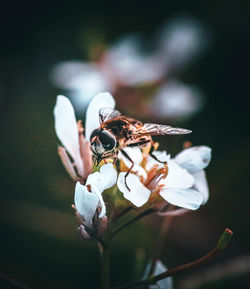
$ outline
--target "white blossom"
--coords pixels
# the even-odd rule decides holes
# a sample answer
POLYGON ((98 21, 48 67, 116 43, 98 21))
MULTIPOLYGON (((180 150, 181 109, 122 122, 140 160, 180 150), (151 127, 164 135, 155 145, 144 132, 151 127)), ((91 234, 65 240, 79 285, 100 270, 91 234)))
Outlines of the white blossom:
POLYGON ((188 171, 194 178, 194 188, 198 190, 202 195, 203 199, 203 203, 204 205, 207 201, 209 197, 209 190, 205 172, 204 170, 209 164, 211 160, 211 148, 207 146, 200 146, 196 147, 192 147, 185 149, 181 152, 175 157, 175 161, 182 167, 188 171))
POLYGON ((92 169, 92 154, 90 148, 89 136, 93 130, 99 126, 99 110, 103 107, 109 107, 113 108, 115 106, 115 102, 111 94, 107 93, 99 93, 91 101, 87 109, 85 127, 85 138, 83 134, 83 129, 80 124, 76 120, 74 109, 69 99, 61 95, 58 96, 54 110, 55 126, 56 133, 63 146, 58 148, 58 152, 66 169, 70 175, 75 181, 79 180, 86 181, 86 180, 92 169), (72 157, 73 163, 71 161, 67 154, 67 153, 72 157))
POLYGON ((85 185, 83 185, 79 182, 76 183, 74 200, 76 209, 78 213, 82 216, 85 225, 92 227, 92 220, 95 214, 98 206, 102 209, 99 214, 99 218, 105 217, 106 211, 106 207, 102 195, 103 191, 112 187, 116 183, 117 175, 116 171, 111 163, 103 165, 100 169, 100 172, 96 172, 89 175, 85 185))
MULTIPOLYGON (((119 189, 123 194, 124 197, 137 207, 141 207, 153 196, 157 193, 159 195, 167 202, 176 206, 190 210, 194 210, 198 209, 200 205, 205 203, 208 198, 208 188, 207 183, 203 169, 209 164, 211 157, 211 149, 207 147, 204 146, 200 147, 196 147, 184 150, 174 158, 172 158, 164 152, 157 151, 153 154, 162 162, 167 162, 168 171, 166 177, 164 174, 164 164, 159 162, 151 157, 147 157, 147 162, 143 169, 133 169, 131 173, 125 178, 126 172, 120 172, 117 183, 119 189), (139 173, 144 170, 144 174, 139 173)), ((136 166, 140 168, 140 163, 137 162, 141 159, 141 151, 137 149, 133 151, 133 154, 137 154, 137 161, 136 166)), ((125 165, 129 167, 129 163, 125 161, 125 165)))

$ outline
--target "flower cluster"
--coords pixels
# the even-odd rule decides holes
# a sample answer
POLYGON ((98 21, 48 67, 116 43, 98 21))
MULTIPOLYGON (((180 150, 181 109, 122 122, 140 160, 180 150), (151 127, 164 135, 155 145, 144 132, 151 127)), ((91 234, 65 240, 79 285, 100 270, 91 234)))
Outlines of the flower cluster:
POLYGON ((128 35, 116 41, 108 49, 103 50, 99 58, 89 61, 68 61, 60 63, 55 66, 51 74, 52 81, 57 87, 65 89, 69 92, 72 100, 76 104, 78 111, 83 111, 91 98, 101 91, 109 91, 117 96, 120 95, 119 101, 123 102, 130 97, 135 103, 135 99, 139 98, 139 103, 143 102, 140 97, 139 87, 150 87, 147 92, 151 97, 150 104, 146 106, 145 103, 140 108, 147 107, 148 112, 156 118, 165 118, 173 120, 188 118, 201 109, 204 103, 202 94, 197 88, 183 83, 179 78, 179 72, 184 70, 188 64, 204 51, 207 46, 208 40, 208 33, 204 33, 205 28, 197 21, 190 17, 178 17, 162 26, 158 33, 150 40, 142 41, 142 37, 133 35, 128 35), (145 47, 149 46, 153 44, 154 50, 150 51, 145 51, 145 47), (123 88, 130 88, 136 93, 131 93, 123 88))
MULTIPOLYGON (((155 151, 154 154, 161 163, 147 154, 143 159, 142 152, 138 149, 133 149, 133 153, 127 149, 127 153, 131 155, 132 153, 136 156, 133 159, 137 160, 137 164, 132 174, 128 174, 127 181, 130 191, 128 189, 125 185, 125 172, 120 172, 117 183, 119 189, 123 194, 125 198, 138 207, 142 206, 150 200, 152 202, 160 199, 155 197, 159 196, 169 203, 179 207, 191 210, 195 210, 199 208, 199 206, 207 201, 208 197, 208 187, 205 174, 204 169, 209 163, 211 159, 211 149, 206 146, 201 146, 199 147, 192 147, 185 149, 174 158, 172 158, 164 151, 155 151), (163 162, 167 163, 166 168, 163 163, 163 162)), ((127 163, 129 162, 122 156, 123 161, 127 163)))
POLYGON ((90 136, 92 131, 99 127, 99 110, 104 107, 115 108, 115 102, 111 94, 107 93, 99 93, 92 100, 89 105, 86 113, 85 132, 80 121, 77 122, 74 110, 69 100, 62 95, 58 96, 54 112, 56 133, 63 146, 58 146, 58 152, 67 171, 76 183, 75 190, 74 206, 79 220, 81 233, 84 238, 97 237, 102 236, 105 232, 108 222, 106 214, 106 207, 104 199, 104 194, 109 188, 116 186, 122 194, 124 199, 128 201, 128 205, 136 208, 145 206, 148 207, 155 206, 161 215, 166 215, 170 214, 175 215, 180 214, 188 210, 196 210, 208 200, 209 192, 206 178, 204 170, 208 165, 211 159, 211 150, 208 146, 190 147, 185 149, 173 158, 164 151, 155 151, 154 154, 159 161, 156 160, 149 155, 149 148, 123 148, 134 162, 134 165, 132 170, 125 180, 126 173, 131 166, 131 162, 122 154, 118 154, 119 162, 115 167, 108 159, 106 164, 101 163, 99 171, 93 166, 91 149, 90 148, 90 136), (173 211, 165 210, 167 203, 182 208, 173 211))

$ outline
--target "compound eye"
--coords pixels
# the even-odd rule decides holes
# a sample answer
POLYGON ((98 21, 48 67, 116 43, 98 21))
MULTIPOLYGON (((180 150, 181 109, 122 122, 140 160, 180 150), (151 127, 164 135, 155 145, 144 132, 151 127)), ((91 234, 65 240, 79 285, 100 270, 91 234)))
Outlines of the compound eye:
POLYGON ((92 138, 98 135, 99 135, 100 131, 99 129, 95 129, 95 131, 94 129, 90 136, 90 140, 91 142, 92 138))
POLYGON ((110 150, 114 149, 116 145, 116 141, 115 137, 114 137, 107 131, 100 131, 99 136, 99 138, 105 150, 110 150))

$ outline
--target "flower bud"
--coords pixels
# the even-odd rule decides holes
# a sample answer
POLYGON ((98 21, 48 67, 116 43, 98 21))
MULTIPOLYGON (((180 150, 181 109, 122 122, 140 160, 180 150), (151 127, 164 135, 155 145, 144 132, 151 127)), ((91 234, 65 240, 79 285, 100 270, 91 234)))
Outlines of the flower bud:
POLYGON ((98 237, 102 237, 104 236, 108 226, 108 219, 106 215, 104 217, 100 218, 99 218, 97 226, 97 235, 98 237))

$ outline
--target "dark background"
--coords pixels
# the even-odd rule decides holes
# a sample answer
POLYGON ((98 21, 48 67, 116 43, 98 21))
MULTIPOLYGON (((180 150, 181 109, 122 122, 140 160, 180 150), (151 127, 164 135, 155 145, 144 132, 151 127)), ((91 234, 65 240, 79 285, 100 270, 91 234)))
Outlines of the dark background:
MULTIPOLYGON (((198 84, 207 96, 206 109, 184 125, 195 132, 188 138, 196 145, 205 144, 211 146, 213 150, 212 162, 207 170, 211 194, 208 204, 196 212, 176 219, 172 224, 162 255, 162 261, 170 267, 198 258, 212 248, 225 226, 234 230, 234 237, 229 247, 221 255, 206 266, 175 278, 177 288, 193 288, 185 285, 187 278, 195 278, 195 271, 200 277, 205 268, 211 271, 218 263, 222 266, 249 254, 250 235, 249 230, 249 204, 250 199, 249 162, 250 158, 249 143, 249 101, 250 6, 248 1, 93 1, 74 1, 34 2, 30 4, 19 1, 2 4, 0 22, 0 108, 1 156, 0 205, 0 272, 32 288, 98 288, 99 268, 98 251, 94 244, 81 241, 76 231, 76 221, 71 206, 73 199, 74 184, 69 178, 59 160, 56 150, 58 142, 54 130, 53 110, 57 91, 51 84, 48 76, 52 66, 60 61, 85 58, 81 45, 81 35, 85 28, 92 27, 102 29, 107 43, 122 34, 137 31, 149 36, 161 24, 171 17, 184 12, 196 18, 209 27, 213 37, 212 46, 206 54, 185 71, 182 81, 198 84)), ((134 278, 134 263, 136 256, 136 248, 141 248, 145 255, 149 256, 156 231, 148 222, 130 228, 114 241, 112 255, 112 284, 116 285, 134 278)), ((248 270, 202 284, 200 288, 249 288, 249 272, 250 266, 248 261, 248 270)), ((14 288, 1 279, 0 288, 14 288)), ((232 265, 233 273, 239 265, 232 265)))

